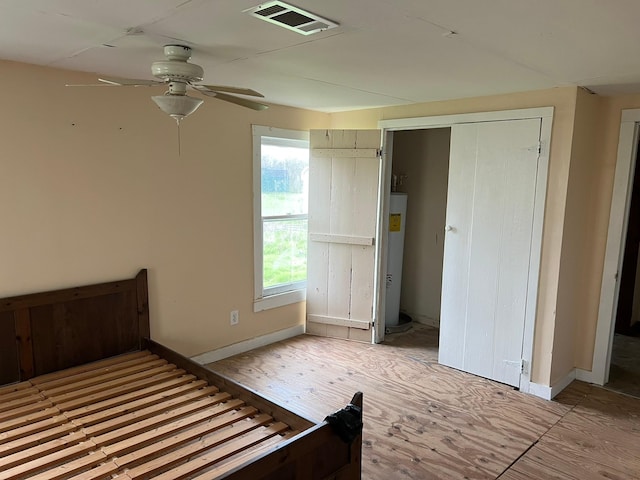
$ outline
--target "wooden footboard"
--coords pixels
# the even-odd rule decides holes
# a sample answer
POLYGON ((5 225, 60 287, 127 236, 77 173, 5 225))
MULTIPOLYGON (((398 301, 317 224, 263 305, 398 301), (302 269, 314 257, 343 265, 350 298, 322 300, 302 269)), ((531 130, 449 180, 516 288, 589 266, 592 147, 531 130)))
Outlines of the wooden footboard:
MULTIPOLYGON (((250 480, 254 479, 265 480, 324 479, 347 480, 361 479, 362 436, 360 431, 350 443, 338 439, 334 430, 328 423, 324 422, 302 433, 249 463, 240 466, 233 471, 219 478, 227 480, 250 480)), ((350 404, 362 410, 362 405, 363 398, 361 393, 356 393, 350 404)))

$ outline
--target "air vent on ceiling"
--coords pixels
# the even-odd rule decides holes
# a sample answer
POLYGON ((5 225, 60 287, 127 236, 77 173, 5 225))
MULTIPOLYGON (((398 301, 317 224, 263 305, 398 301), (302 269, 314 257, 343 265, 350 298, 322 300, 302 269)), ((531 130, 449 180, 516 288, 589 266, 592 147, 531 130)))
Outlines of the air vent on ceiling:
POLYGON ((303 35, 308 35, 329 29, 337 27, 338 24, 327 19, 323 18, 299 8, 280 1, 270 1, 243 11, 255 17, 290 30, 294 31, 303 35))

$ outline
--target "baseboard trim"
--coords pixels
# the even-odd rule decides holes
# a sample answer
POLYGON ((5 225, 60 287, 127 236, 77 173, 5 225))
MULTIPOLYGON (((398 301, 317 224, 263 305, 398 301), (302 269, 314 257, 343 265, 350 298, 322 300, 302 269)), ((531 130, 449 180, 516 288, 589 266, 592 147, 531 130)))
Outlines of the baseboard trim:
POLYGON ((547 400, 551 400, 551 387, 544 385, 531 382, 530 381, 529 386, 528 393, 543 399, 547 400))
POLYGON ((529 384, 529 388, 528 393, 537 396, 546 400, 551 400, 563 390, 572 382, 576 379, 576 370, 572 369, 566 376, 552 386, 548 386, 531 382, 529 384))
POLYGON ((601 378, 596 374, 592 371, 589 371, 581 369, 576 369, 576 379, 588 383, 590 383, 602 386, 604 384, 601 378))
POLYGON ((439 321, 436 319, 431 318, 423 315, 415 314, 407 312, 403 312, 410 316, 412 320, 423 325, 426 325, 435 328, 439 328, 439 321))
POLYGON ((305 334, 305 327, 303 324, 292 327, 254 338, 224 347, 198 355, 191 358, 194 361, 202 365, 214 362, 264 346, 280 341, 300 335, 305 334))

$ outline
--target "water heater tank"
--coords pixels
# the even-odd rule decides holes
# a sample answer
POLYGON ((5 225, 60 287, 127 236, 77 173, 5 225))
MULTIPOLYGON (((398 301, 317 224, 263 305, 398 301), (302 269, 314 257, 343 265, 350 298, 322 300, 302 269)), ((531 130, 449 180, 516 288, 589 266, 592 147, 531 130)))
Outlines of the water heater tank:
POLYGON ((385 326, 390 327, 397 326, 400 322, 400 301, 403 257, 406 218, 407 200, 407 194, 392 192, 390 198, 387 264, 386 289, 385 312, 385 326))

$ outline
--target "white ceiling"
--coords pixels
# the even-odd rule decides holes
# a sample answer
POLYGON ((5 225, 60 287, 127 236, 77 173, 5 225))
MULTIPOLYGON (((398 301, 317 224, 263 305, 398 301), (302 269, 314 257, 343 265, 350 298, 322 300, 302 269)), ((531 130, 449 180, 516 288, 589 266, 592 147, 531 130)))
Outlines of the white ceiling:
POLYGON ((0 58, 4 59, 117 76, 150 79, 150 62, 163 59, 162 44, 184 43, 194 48, 193 62, 205 68, 205 83, 250 87, 262 92, 269 102, 329 112, 530 90, 577 84, 602 94, 640 92, 640 0, 293 0, 288 2, 339 23, 340 27, 307 37, 250 17, 241 11, 259 4, 259 0, 0 0, 0 58))

